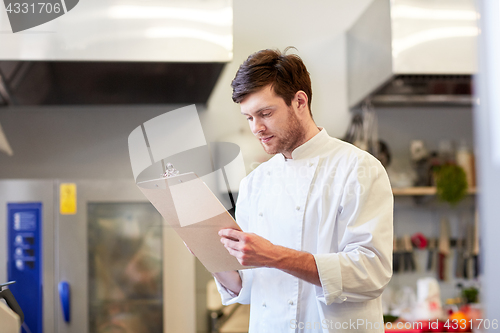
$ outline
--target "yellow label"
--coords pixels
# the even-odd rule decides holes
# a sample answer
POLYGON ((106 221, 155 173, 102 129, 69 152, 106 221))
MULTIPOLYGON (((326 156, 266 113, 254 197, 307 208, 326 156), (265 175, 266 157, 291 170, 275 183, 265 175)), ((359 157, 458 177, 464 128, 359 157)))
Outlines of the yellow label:
POLYGON ((60 213, 67 215, 72 214, 76 214, 77 207, 76 200, 76 184, 72 183, 61 183, 60 186, 60 213))

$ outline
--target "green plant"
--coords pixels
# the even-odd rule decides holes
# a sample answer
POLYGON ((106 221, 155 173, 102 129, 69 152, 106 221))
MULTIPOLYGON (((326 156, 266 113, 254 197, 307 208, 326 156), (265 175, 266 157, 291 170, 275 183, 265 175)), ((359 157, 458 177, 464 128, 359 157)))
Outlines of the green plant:
POLYGON ((462 289, 462 295, 465 299, 467 304, 473 303, 477 303, 478 301, 479 290, 477 288, 473 287, 468 287, 470 288, 466 288, 462 289))
POLYGON ((435 178, 438 197, 443 201, 450 203, 451 205, 455 205, 465 197, 467 193, 467 181, 465 171, 460 166, 453 164, 445 164, 435 168, 435 178))
POLYGON ((385 323, 389 322, 393 322, 395 321, 399 318, 398 316, 388 315, 383 315, 384 324, 385 323))

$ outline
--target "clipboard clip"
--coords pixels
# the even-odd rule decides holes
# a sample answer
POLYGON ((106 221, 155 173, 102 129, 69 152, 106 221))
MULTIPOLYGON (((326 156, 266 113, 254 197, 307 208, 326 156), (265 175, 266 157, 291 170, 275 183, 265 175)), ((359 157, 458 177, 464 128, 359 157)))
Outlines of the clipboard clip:
POLYGON ((162 174, 162 177, 167 178, 175 176, 179 174, 179 172, 171 163, 167 163, 166 165, 166 169, 164 174, 162 174))

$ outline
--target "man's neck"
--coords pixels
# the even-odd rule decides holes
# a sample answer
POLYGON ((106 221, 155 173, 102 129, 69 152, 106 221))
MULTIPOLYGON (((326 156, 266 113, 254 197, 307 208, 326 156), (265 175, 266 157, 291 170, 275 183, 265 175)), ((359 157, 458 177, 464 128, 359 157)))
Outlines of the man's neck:
POLYGON ((285 160, 292 159, 292 152, 297 148, 301 146, 307 142, 320 132, 320 129, 316 126, 314 122, 307 127, 304 137, 304 139, 299 142, 298 145, 289 152, 286 152, 282 153, 285 158, 285 160))

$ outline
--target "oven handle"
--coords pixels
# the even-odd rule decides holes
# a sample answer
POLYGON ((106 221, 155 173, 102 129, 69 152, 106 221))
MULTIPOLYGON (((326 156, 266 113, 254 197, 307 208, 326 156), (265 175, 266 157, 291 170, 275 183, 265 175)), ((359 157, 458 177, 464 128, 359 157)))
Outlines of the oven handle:
POLYGON ((70 286, 68 282, 66 281, 62 281, 58 284, 58 289, 63 313, 64 321, 67 323, 71 322, 70 321, 70 286))

